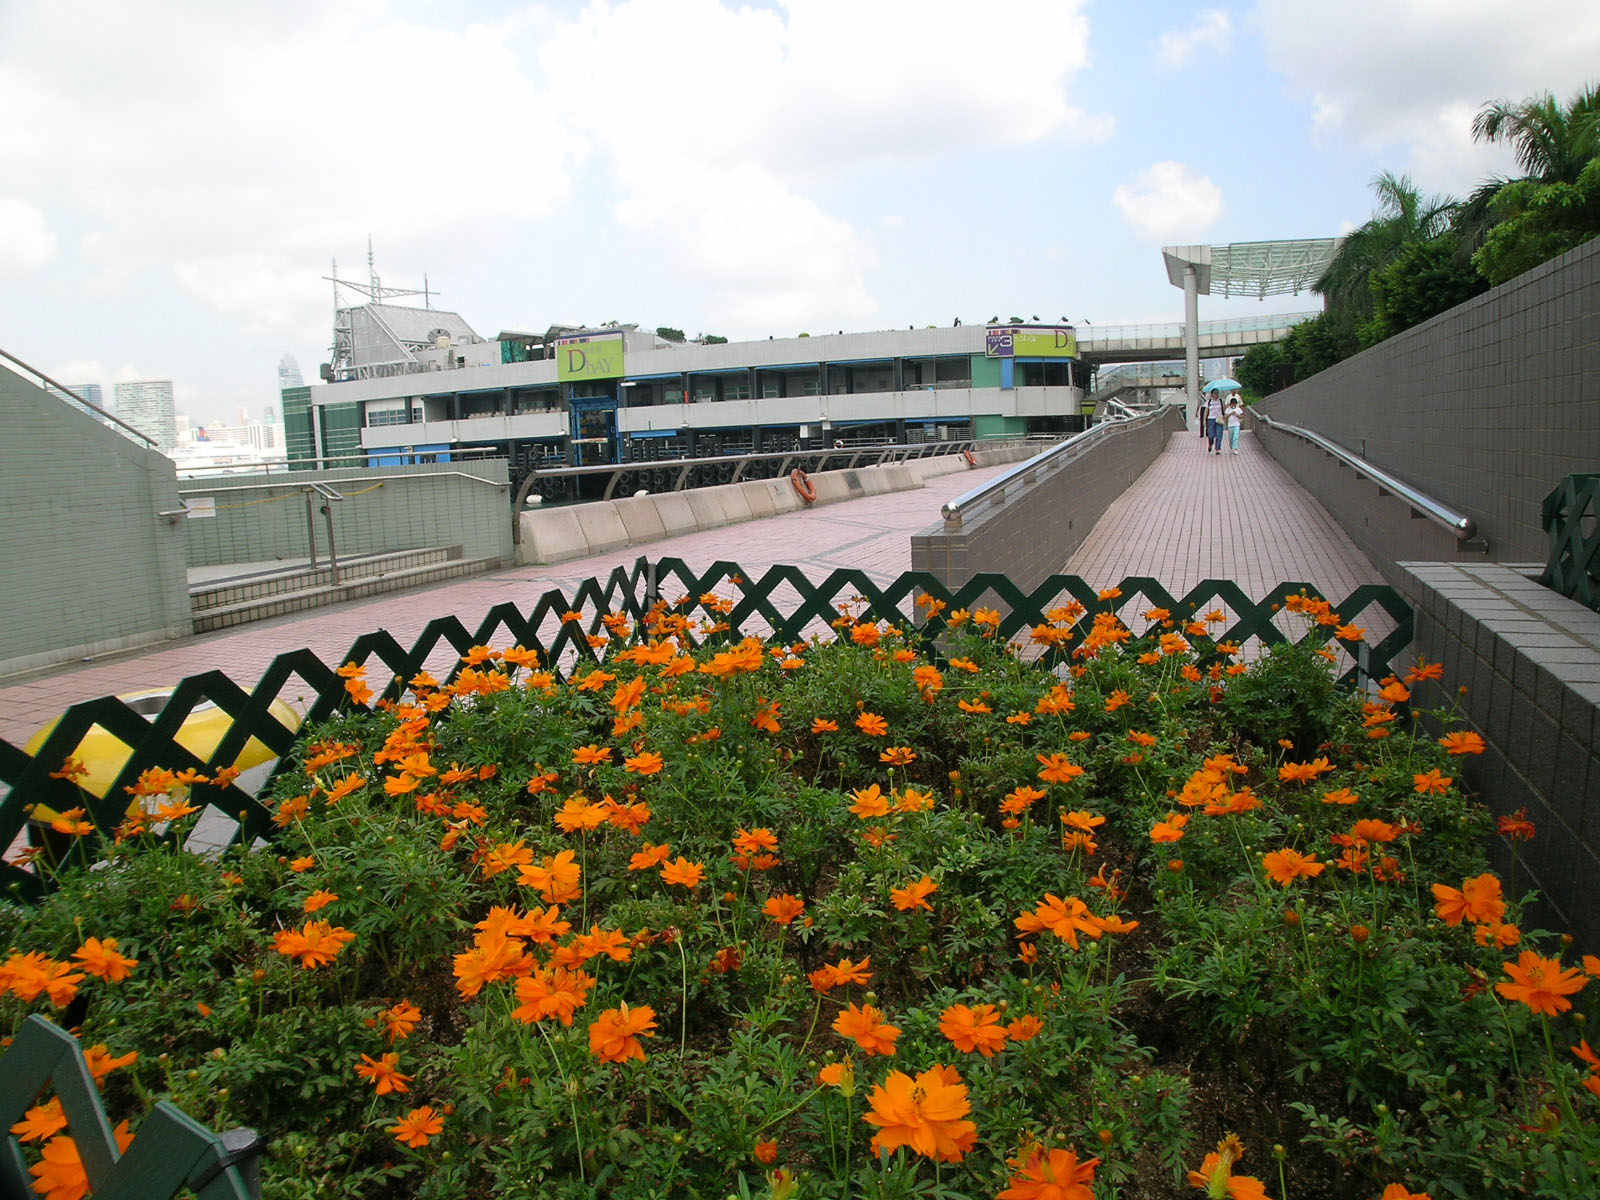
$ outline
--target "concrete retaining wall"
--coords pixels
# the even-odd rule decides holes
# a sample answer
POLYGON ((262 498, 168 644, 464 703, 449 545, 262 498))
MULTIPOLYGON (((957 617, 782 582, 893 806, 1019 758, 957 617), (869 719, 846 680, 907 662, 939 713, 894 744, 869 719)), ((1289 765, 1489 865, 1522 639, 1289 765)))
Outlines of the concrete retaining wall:
MULTIPOLYGON (((508 465, 503 458, 467 462, 303 471, 265 475, 234 475, 182 481, 182 492, 186 499, 210 498, 217 515, 186 520, 189 566, 268 561, 305 562, 308 554, 306 504, 301 492, 309 482, 325 482, 347 498, 331 505, 340 555, 394 551, 459 544, 467 557, 512 558, 508 465)), ((327 551, 326 519, 314 508, 318 553, 325 562, 327 551)))
MULTIPOLYGON (((515 552, 518 564, 547 564, 588 556, 664 538, 796 511, 805 506, 786 477, 546 509, 531 509, 520 515, 520 542, 515 552)), ((972 469, 961 455, 943 455, 888 465, 816 473, 809 477, 817 491, 817 506, 888 492, 921 488, 926 478, 972 469)), ((977 467, 1020 461, 1034 453, 1034 447, 1013 444, 974 452, 977 467)))
MULTIPOLYGON (((1420 685, 1412 702, 1419 707, 1459 704, 1488 747, 1482 756, 1457 759, 1466 785, 1482 795, 1498 815, 1525 808, 1539 829, 1533 841, 1519 844, 1518 895, 1531 883, 1543 893, 1545 910, 1534 914, 1537 925, 1571 932, 1583 948, 1600 952, 1600 909, 1593 904, 1595 879, 1600 879, 1600 614, 1545 588, 1533 579, 1541 567, 1498 564, 1403 563, 1401 590, 1415 610, 1415 650, 1445 668, 1442 682, 1420 685)), ((1512 869, 1509 844, 1495 838, 1496 869, 1508 880, 1512 869)))
MULTIPOLYGON (((1475 520, 1495 562, 1543 561, 1548 551, 1540 517, 1542 499, 1570 473, 1592 471, 1600 461, 1600 242, 1599 238, 1261 402, 1258 407, 1276 419, 1314 430, 1475 520)), ((1369 547, 1340 510, 1337 482, 1323 488, 1309 478, 1304 484, 1376 561, 1416 557, 1405 536, 1397 537, 1390 552, 1369 547)), ((1282 438, 1263 442, 1270 453, 1282 438)))
POLYGON ((978 505, 956 525, 943 521, 912 536, 912 570, 931 572, 949 587, 959 587, 978 572, 996 572, 1028 590, 1062 569, 1112 501, 1119 497, 1149 466, 1165 446, 1170 434, 1185 427, 1182 406, 1171 406, 1159 417, 1110 431, 1056 468, 1022 476, 994 503, 978 505))
POLYGON ((0 621, 0 674, 7 674, 187 635, 192 630, 186 589, 183 520, 159 515, 181 509, 173 462, 158 452, 126 437, 11 371, 0 368, 0 550, 5 566, 4 619, 0 621))

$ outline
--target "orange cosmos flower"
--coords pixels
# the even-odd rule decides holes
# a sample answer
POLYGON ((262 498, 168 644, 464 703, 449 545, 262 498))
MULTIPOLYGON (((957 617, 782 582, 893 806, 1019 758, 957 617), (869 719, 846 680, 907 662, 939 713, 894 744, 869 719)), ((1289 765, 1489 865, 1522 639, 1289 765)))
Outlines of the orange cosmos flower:
POLYGON ((941 1016, 939 1028, 950 1042, 963 1053, 979 1053, 986 1057, 993 1057, 997 1051, 1004 1049, 1007 1038, 995 1005, 983 1004, 973 1007, 962 1004, 954 1004, 945 1010, 941 1016))
POLYGON ((607 822, 614 827, 638 836, 642 831, 643 826, 651 820, 652 812, 648 804, 644 802, 635 802, 628 804, 619 803, 607 795, 601 803, 607 822))
POLYGON ((847 1057, 843 1060, 823 1067, 817 1075, 819 1085, 835 1087, 848 1097, 854 1094, 855 1073, 852 1059, 847 1057))
POLYGON ((898 911, 908 911, 919 908, 931 912, 933 908, 926 898, 938 890, 938 884, 925 874, 920 880, 891 890, 891 899, 898 911))
POLYGON ((647 751, 635 756, 627 758, 624 763, 625 770, 629 772, 648 776, 659 773, 663 768, 665 762, 661 754, 655 752, 647 751))
POLYGON ((576 765, 591 765, 612 762, 612 750, 608 747, 601 747, 595 744, 589 744, 574 751, 573 760, 576 765))
POLYGON ((859 1007, 852 1002, 834 1021, 833 1028, 839 1035, 853 1039, 867 1056, 879 1055, 890 1056, 895 1055, 895 1043, 901 1032, 899 1028, 885 1022, 883 1013, 871 1005, 859 1007))
POLYGON ((408 1001, 401 1001, 395 1005, 380 1011, 377 1017, 368 1021, 368 1025, 383 1026, 385 1039, 391 1044, 408 1037, 415 1028, 421 1017, 420 1010, 408 1001))
POLYGON ((869 968, 871 960, 869 956, 856 963, 848 958, 842 958, 837 964, 825 966, 811 973, 809 977, 817 991, 825 992, 834 987, 852 984, 863 985, 869 982, 871 975, 869 968))
POLYGON ((404 1093, 409 1091, 409 1083, 414 1077, 400 1072, 398 1068, 399 1057, 397 1053, 386 1053, 376 1060, 364 1053, 355 1068, 356 1074, 374 1084, 376 1095, 381 1096, 393 1092, 404 1093))
POLYGON ((315 859, 311 856, 303 856, 293 860, 288 864, 291 871, 297 873, 302 873, 315 865, 315 859))
POLYGON ((751 856, 776 852, 778 845, 778 839, 769 828, 761 827, 747 831, 742 828, 738 829, 732 840, 733 847, 743 855, 751 856))
POLYGON ((1436 793, 1441 794, 1449 790, 1453 782, 1453 778, 1442 774, 1439 769, 1435 768, 1424 774, 1414 774, 1414 791, 1418 794, 1436 793))
POLYGON ((705 864, 692 862, 681 856, 673 862, 663 865, 660 872, 663 882, 693 888, 703 881, 705 864))
POLYGON ((1242 1144, 1236 1135, 1229 1133, 1218 1145, 1218 1150, 1207 1155, 1199 1172, 1189 1171, 1188 1180, 1191 1185, 1200 1189, 1216 1200, 1268 1200, 1263 1182, 1253 1177, 1233 1175, 1232 1166, 1245 1153, 1242 1144))
POLYGON ((395 1125, 386 1128, 399 1142, 412 1148, 419 1148, 428 1144, 431 1137, 443 1131, 443 1117, 430 1106, 423 1106, 411 1110, 395 1125))
POLYGON ((1403 1184, 1396 1182, 1387 1185, 1379 1200, 1431 1200, 1429 1193, 1413 1193, 1403 1184))
POLYGON ((1026 1014, 1008 1023, 1006 1027, 1006 1036, 1013 1042, 1023 1042, 1030 1041, 1041 1033, 1044 1027, 1042 1020, 1038 1016, 1031 1014, 1026 1014))
POLYGON ((802 900, 792 894, 781 894, 770 898, 764 903, 762 911, 777 924, 786 926, 804 914, 805 906, 802 900))
POLYGON ((1496 830, 1499 835, 1511 840, 1532 840, 1536 833, 1536 825, 1527 818, 1526 807, 1518 809, 1515 813, 1508 816, 1503 815, 1496 818, 1496 830))
POLYGON ((48 1139, 67 1127, 68 1121, 58 1096, 44 1104, 27 1109, 22 1120, 11 1126, 9 1131, 25 1143, 48 1139))
POLYGON ((303 905, 303 911, 307 914, 314 913, 339 899, 337 894, 324 889, 319 889, 307 897, 303 905))
POLYGON ((1485 753, 1486 743, 1480 734, 1470 731, 1456 731, 1439 738, 1439 744, 1446 749, 1447 753, 1454 756, 1485 753))
MULTIPOLYGON (((79 1200, 89 1191, 89 1181, 74 1139, 70 1136, 62 1135, 50 1139, 41 1150, 41 1160, 29 1167, 29 1173, 36 1178, 31 1188, 47 1200, 79 1200)), ((128 1128, 128 1120, 118 1122, 113 1132, 117 1146, 125 1152, 133 1140, 128 1128)))
POLYGON ((943 1162, 958 1162, 975 1146, 977 1132, 975 1123, 964 1118, 971 1111, 966 1088, 955 1069, 936 1064, 914 1077, 900 1071, 892 1071, 882 1085, 875 1086, 869 1098, 871 1109, 863 1119, 879 1128, 871 1143, 873 1151, 884 1157, 901 1147, 909 1147, 914 1153, 943 1162))
POLYGON ((589 1027, 590 1052, 604 1062, 620 1063, 633 1059, 644 1060, 645 1056, 639 1037, 655 1035, 656 1022, 653 1008, 643 1005, 631 1008, 624 1002, 614 1009, 605 1010, 589 1027))
POLYGON ((815 718, 812 723, 811 732, 814 734, 819 734, 831 732, 836 732, 839 728, 837 722, 822 718, 815 718))
POLYGON ((1278 775, 1279 781, 1300 783, 1311 782, 1321 775, 1333 771, 1334 767, 1326 757, 1319 757, 1308 763, 1286 763, 1279 767, 1278 775))
POLYGON ((1590 980, 1576 968, 1563 969, 1559 959, 1545 958, 1530 950, 1523 950, 1517 963, 1506 963, 1503 969, 1513 982, 1497 982, 1495 990, 1505 998, 1523 1003, 1533 1011, 1548 1016, 1555 1016, 1572 1008, 1572 1002, 1565 997, 1581 990, 1590 980))
POLYGON ((886 736, 888 731, 887 721, 882 716, 869 712, 863 712, 855 720, 856 727, 869 736, 877 737, 886 736))
POLYGON ((1433 884, 1432 890, 1436 900, 1436 913, 1451 927, 1457 926, 1464 919, 1474 923, 1497 923, 1505 916, 1505 906, 1500 881, 1493 874, 1486 873, 1464 880, 1460 890, 1441 884, 1433 884))
POLYGON ((487 985, 511 978, 526 976, 533 970, 534 963, 527 955, 521 942, 504 934, 481 933, 475 937, 472 949, 454 956, 453 967, 457 989, 464 997, 475 997, 487 985))
POLYGON ((1047 1148, 1035 1145, 1027 1155, 1006 1161, 1015 1170, 1008 1187, 998 1194, 998 1200, 1095 1200, 1091 1186, 1100 1158, 1092 1158, 1080 1163, 1074 1150, 1047 1148))
POLYGON ((1488 946, 1492 940, 1497 949, 1507 949, 1520 943, 1520 930, 1515 925, 1499 923, 1483 923, 1476 926, 1474 931, 1475 939, 1479 945, 1488 946))
POLYGON ((1356 822, 1352 827, 1348 836, 1358 844, 1366 844, 1374 842, 1386 843, 1393 841, 1398 837, 1400 830, 1398 826, 1380 820, 1368 818, 1356 822))
POLYGON ((900 746, 896 747, 889 747, 880 753, 880 762, 894 766, 903 766, 908 765, 918 757, 915 750, 907 746, 900 746))
POLYGON ((1061 821, 1069 827, 1088 833, 1093 833, 1097 827, 1105 823, 1106 818, 1086 811, 1079 810, 1066 812, 1061 815, 1061 821))
POLYGON ((1069 783, 1085 773, 1083 768, 1072 763, 1063 753, 1052 753, 1048 755, 1035 755, 1041 766, 1038 777, 1043 781, 1053 783, 1069 783))
POLYGON ((518 868, 519 882, 538 891, 546 904, 562 904, 578 898, 582 893, 580 886, 581 868, 576 861, 576 853, 569 848, 546 860, 540 865, 523 865, 518 868))
POLYGON ((301 967, 308 970, 331 964, 356 936, 352 931, 320 921, 310 920, 299 930, 279 930, 274 937, 274 949, 286 957, 299 958, 301 967))
POLYGON ((1327 792, 1321 797, 1322 803, 1338 805, 1352 805, 1358 802, 1360 798, 1358 794, 1347 788, 1343 788, 1327 792))
POLYGON ((484 854, 480 864, 485 878, 491 878, 506 871, 532 864, 533 858, 533 851, 525 845, 524 840, 520 839, 513 843, 505 843, 493 845, 484 854))
POLYGON ((1274 882, 1286 888, 1294 879, 1302 877, 1312 878, 1322 873, 1327 865, 1310 856, 1303 855, 1292 849, 1287 848, 1266 854, 1262 858, 1263 866, 1274 882))
POLYGON ((1083 901, 1076 897, 1062 898, 1049 892, 1033 912, 1024 914, 1015 919, 1014 924, 1022 934, 1032 934, 1047 930, 1075 949, 1079 947, 1078 936, 1080 932, 1097 941, 1102 933, 1101 926, 1083 901))
POLYGON ((647 842, 642 850, 633 854, 630 859, 628 869, 633 871, 654 869, 669 858, 671 854, 670 844, 653 845, 647 842))
POLYGON ((889 800, 882 792, 878 785, 874 784, 864 789, 859 789, 849 794, 854 801, 849 810, 861 820, 872 820, 887 815, 890 810, 889 800))
POLYGON ((564 832, 586 832, 596 829, 607 821, 608 812, 602 804, 591 803, 580 796, 574 796, 566 800, 561 809, 554 814, 554 822, 564 832))
POLYGON ((515 991, 519 1006, 512 1011, 511 1017, 527 1025, 554 1017, 565 1026, 571 1027, 575 1011, 586 1004, 588 994, 595 982, 594 978, 581 970, 572 970, 562 966, 544 968, 516 982, 515 991))
POLYGON ((85 971, 111 983, 120 983, 128 977, 132 969, 138 965, 139 960, 123 956, 117 951, 118 943, 116 938, 100 939, 91 937, 71 956, 80 963, 85 971))
POLYGON ((1149 836, 1154 843, 1175 843, 1185 837, 1185 827, 1190 818, 1188 814, 1179 814, 1169 813, 1165 820, 1154 825, 1149 836))

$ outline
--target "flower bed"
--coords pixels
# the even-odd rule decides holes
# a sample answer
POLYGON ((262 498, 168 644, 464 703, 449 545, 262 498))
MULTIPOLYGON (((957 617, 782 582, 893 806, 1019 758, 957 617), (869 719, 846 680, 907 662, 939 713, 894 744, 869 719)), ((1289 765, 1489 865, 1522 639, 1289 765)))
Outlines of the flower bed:
MULTIPOLYGON (((16 941, 0 969, 0 1030, 40 1011, 82 1031, 113 1116, 134 1119, 165 1098, 216 1128, 251 1124, 267 1137, 266 1196, 914 1196, 1041 1198, 1212 1196, 1371 1197, 1595 1194, 1600 1060, 1572 1027, 1590 973, 1564 963, 1555 940, 1517 929, 1521 898, 1484 868, 1489 818, 1457 785, 1459 757, 1482 749, 1473 734, 1425 735, 1413 723, 1410 688, 1438 677, 1424 665, 1365 702, 1334 690, 1324 632, 1360 637, 1317 601, 1296 601, 1311 634, 1244 663, 1194 623, 1151 609, 1128 626, 1102 614, 1067 666, 1033 664, 997 639, 998 613, 946 614, 938 666, 897 629, 840 615, 834 640, 783 646, 722 640, 661 607, 642 631, 609 617, 610 652, 561 681, 529 651, 474 648, 449 682, 418 674, 399 703, 376 706, 362 667, 346 666, 350 710, 307 733, 269 798, 280 833, 275 848, 210 860, 174 850, 198 779, 147 772, 148 818, 125 825, 106 870, 67 869, 42 905, 3 913, 16 941)), ((71 1197, 75 1154, 46 1096, 14 1131, 44 1195, 71 1197)), ((1046 649, 1084 615, 1071 604, 1032 634, 1046 649)))

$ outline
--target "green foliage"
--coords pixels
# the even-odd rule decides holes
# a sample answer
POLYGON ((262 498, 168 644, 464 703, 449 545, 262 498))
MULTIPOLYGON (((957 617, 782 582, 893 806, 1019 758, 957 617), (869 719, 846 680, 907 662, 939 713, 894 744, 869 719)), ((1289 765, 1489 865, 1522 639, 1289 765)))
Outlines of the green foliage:
POLYGON ((666 340, 672 342, 680 343, 686 341, 686 335, 683 330, 671 327, 657 327, 654 333, 666 340))
POLYGON ((1370 283, 1373 299, 1373 316, 1362 328, 1362 339, 1369 346, 1422 322, 1486 290, 1489 285, 1474 265, 1474 261, 1463 254, 1456 237, 1448 235, 1409 243, 1394 259, 1373 274, 1370 283))
POLYGON ((1096 1195, 1175 1197, 1216 1137, 1237 1130, 1262 1176, 1279 1142, 1290 1194, 1310 1200, 1367 1200, 1395 1179, 1444 1195, 1555 1194, 1571 1180, 1587 1188, 1598 1152, 1582 1067, 1521 1004, 1493 992, 1510 955, 1518 904, 1473 929, 1440 920, 1431 889, 1483 873, 1487 817, 1458 783, 1460 760, 1412 721, 1406 688, 1391 680, 1381 702, 1336 691, 1321 602, 1292 600, 1309 637, 1269 649, 1220 647, 1206 628, 1108 596, 1094 618, 1064 606, 1012 648, 999 637, 999 613, 935 613, 920 631, 839 618, 836 637, 780 647, 730 642, 725 630, 660 611, 645 638, 616 626, 602 666, 586 663, 564 684, 482 654, 449 690, 416 683, 399 707, 342 716, 306 733, 270 794, 278 844, 209 861, 150 834, 129 838, 103 869, 70 869, 39 908, 0 908, 17 941, 0 986, 0 1032, 42 1009, 136 1060, 108 1077, 108 1106, 135 1121, 166 1097, 217 1129, 247 1123, 267 1135, 267 1196, 764 1197, 782 1189, 771 1156, 812 1196, 994 1196, 1030 1143, 1100 1158, 1096 1195), (976 1131, 971 1148, 938 1168, 907 1149, 876 1158, 864 1114, 896 1069, 916 1075, 938 1064, 957 1070, 976 1131), (27 990, 25 953, 78 962, 91 935, 140 960, 122 982, 86 977, 57 998, 27 990), (606 1061, 591 1030, 625 1004, 654 1014, 636 1058, 606 1061), (850 1006, 870 1006, 897 1030, 892 1055, 870 1052, 835 1025, 850 1006), (586 980, 572 1012, 538 1014, 530 1007, 561 966, 586 980), (952 1034, 958 1004, 1009 1031, 985 1056, 952 1034), (350 933, 349 942, 314 962, 296 944, 316 920, 350 933), (1311 856, 1323 871, 1278 884, 1265 864, 1285 848, 1311 856), (649 843, 704 873, 690 884, 637 861, 649 843), (424 1145, 402 1146, 392 1131, 421 1105, 439 1120, 424 1145), (405 1088, 379 1096, 369 1075, 386 1054, 405 1088), (791 896, 804 910, 780 925, 767 902, 791 896), (564 854, 578 873, 561 886, 546 871, 564 854), (1078 621, 1087 635, 1071 657, 1057 644, 1078 621), (739 845, 759 832, 777 843, 769 855, 739 845), (415 1027, 386 1036, 402 1002, 415 1027), (818 1079, 849 1060, 854 1083, 818 1079))
POLYGON ((1522 180, 1507 184, 1497 194, 1491 208, 1500 219, 1487 233, 1472 262, 1491 284, 1502 283, 1562 253, 1600 235, 1600 158, 1591 159, 1573 183, 1522 180))

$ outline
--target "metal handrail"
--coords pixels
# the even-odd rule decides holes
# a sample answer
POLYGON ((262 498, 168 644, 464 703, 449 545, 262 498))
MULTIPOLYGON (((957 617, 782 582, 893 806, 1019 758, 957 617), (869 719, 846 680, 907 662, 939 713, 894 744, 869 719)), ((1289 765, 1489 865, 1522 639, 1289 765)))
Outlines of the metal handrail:
POLYGON ((88 409, 159 451, 159 443, 142 432, 122 421, 113 414, 80 397, 73 391, 36 368, 1 349, 0 357, 14 364, 88 409))
POLYGON ((1043 468, 1053 468, 1063 464, 1079 450, 1084 449, 1109 431, 1129 428, 1164 416, 1164 409, 1133 417, 1115 417, 1100 423, 1014 466, 993 479, 950 500, 940 509, 946 524, 958 528, 967 509, 1005 489, 1012 481, 1043 468))
MULTIPOLYGON (((366 469, 373 465, 364 460, 366 454, 415 456, 415 452, 386 447, 370 451, 365 449, 338 454, 292 459, 287 458, 264 460, 258 462, 233 464, 241 468, 248 467, 250 472, 272 475, 280 467, 285 474, 293 474, 308 467, 314 468, 319 464, 332 464, 331 469, 366 469)), ((179 463, 177 471, 180 480, 195 478, 224 478, 232 474, 245 474, 244 470, 219 471, 215 466, 186 466, 179 463)), ((452 461, 481 461, 485 459, 505 458, 504 452, 480 447, 462 447, 448 450, 452 461)))
MULTIPOLYGON (((319 481, 296 481, 291 478, 276 482, 250 484, 210 486, 194 486, 179 489, 179 496, 194 494, 213 494, 224 491, 274 490, 313 491, 324 485, 319 481)), ((435 479, 460 478, 502 490, 509 487, 508 483, 498 482, 458 471, 442 471, 438 472, 411 472, 399 475, 385 475, 381 482, 389 482, 413 479, 435 479)), ((340 479, 333 482, 347 483, 360 481, 340 479)), ((215 477, 223 480, 228 477, 215 477)))
POLYGON ((1356 455, 1346 448, 1312 431, 1274 419, 1251 406, 1250 413, 1271 429, 1296 435, 1314 444, 1359 474, 1398 496, 1425 517, 1450 530, 1459 541, 1466 542, 1478 536, 1475 520, 1470 516, 1451 509, 1439 501, 1356 455))

